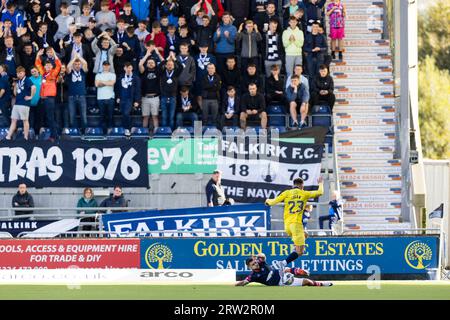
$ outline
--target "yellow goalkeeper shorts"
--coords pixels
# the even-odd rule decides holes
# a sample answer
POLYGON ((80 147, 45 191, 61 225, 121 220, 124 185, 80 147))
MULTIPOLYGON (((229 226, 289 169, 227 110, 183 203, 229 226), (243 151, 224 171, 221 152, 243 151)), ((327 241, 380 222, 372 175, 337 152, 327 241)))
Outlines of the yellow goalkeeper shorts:
POLYGON ((289 223, 291 224, 287 225, 285 230, 288 235, 292 238, 293 243, 297 246, 304 246, 305 244, 305 236, 304 232, 303 225, 302 223, 289 223))

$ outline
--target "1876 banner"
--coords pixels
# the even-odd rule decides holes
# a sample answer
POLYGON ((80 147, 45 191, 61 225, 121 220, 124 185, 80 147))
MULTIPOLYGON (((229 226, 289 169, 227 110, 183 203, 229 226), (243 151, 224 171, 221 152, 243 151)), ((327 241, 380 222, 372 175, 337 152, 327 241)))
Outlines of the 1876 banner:
POLYGON ((147 142, 138 140, 121 140, 119 141, 98 141, 94 142, 82 141, 62 141, 58 143, 43 141, 17 143, 13 142, 2 142, 0 149, 0 187, 15 187, 22 182, 31 187, 107 187, 118 184, 124 187, 147 187, 149 183, 147 165, 147 142))

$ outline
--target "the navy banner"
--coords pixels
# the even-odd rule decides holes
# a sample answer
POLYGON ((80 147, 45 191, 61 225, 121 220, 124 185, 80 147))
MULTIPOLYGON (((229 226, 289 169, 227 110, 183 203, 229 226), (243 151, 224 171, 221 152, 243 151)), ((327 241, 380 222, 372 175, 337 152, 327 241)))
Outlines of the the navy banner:
POLYGON ((208 237, 246 236, 249 237, 266 235, 266 231, 270 229, 270 207, 260 204, 255 205, 240 205, 230 206, 189 208, 168 210, 156 210, 135 212, 117 213, 102 216, 103 228, 107 231, 116 232, 113 236, 132 237, 157 237, 170 236, 185 237, 189 236, 208 237))
POLYGON ((12 237, 16 237, 20 236, 25 237, 29 236, 34 237, 38 236, 41 237, 54 237, 58 235, 67 231, 73 231, 77 229, 79 225, 79 219, 72 219, 50 220, 38 220, 34 221, 22 219, 17 219, 13 220, 0 220, 0 232, 9 233, 12 237))
POLYGON ((114 185, 120 185, 124 187, 148 187, 149 183, 147 167, 147 141, 140 140, 94 141, 96 142, 63 140, 58 143, 54 143, 46 141, 20 142, 21 143, 3 141, 0 150, 0 187, 16 187, 21 183, 26 183, 30 187, 110 187, 114 185))
MULTIPOLYGON (((372 274, 377 271, 382 274, 414 274, 425 273, 438 266, 438 236, 396 236, 394 237, 332 237, 308 238, 306 242, 306 253, 291 264, 307 270, 315 274, 372 274)), ((234 238, 142 239, 141 244, 141 268, 187 269, 236 269, 238 274, 246 274, 248 270, 245 265, 245 259, 261 252, 265 253, 268 262, 284 259, 294 249, 290 238, 259 237, 251 238, 234 238)))

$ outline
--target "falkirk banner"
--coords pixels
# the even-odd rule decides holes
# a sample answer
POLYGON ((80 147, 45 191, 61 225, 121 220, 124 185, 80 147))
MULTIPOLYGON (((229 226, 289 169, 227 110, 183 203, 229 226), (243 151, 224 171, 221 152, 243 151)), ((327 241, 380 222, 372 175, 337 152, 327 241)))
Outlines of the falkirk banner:
POLYGON ((265 142, 248 140, 242 141, 237 139, 233 141, 223 140, 221 146, 222 155, 218 157, 218 169, 223 172, 222 183, 227 197, 233 198, 236 202, 247 203, 263 202, 268 198, 273 198, 283 191, 291 187, 294 179, 301 178, 305 181, 305 190, 316 190, 318 186, 318 179, 320 175, 323 146, 316 144, 304 144, 296 142, 296 139, 275 139, 265 142))
POLYGON ((30 187, 110 187, 114 185, 120 185, 124 187, 148 187, 149 183, 147 165, 147 141, 137 140, 99 141, 92 142, 86 141, 70 141, 64 140, 58 143, 44 141, 24 142, 2 142, 0 149, 0 187, 17 187, 21 182, 30 187))
POLYGON ((270 207, 260 204, 255 205, 243 205, 212 207, 186 208, 182 209, 162 210, 157 210, 108 214, 102 216, 103 227, 105 231, 110 231, 115 233, 111 237, 181 237, 196 236, 200 237, 253 236, 265 236, 267 230, 270 230, 270 207))
MULTIPOLYGON (((437 236, 396 236, 394 237, 331 237, 310 238, 306 239, 306 253, 291 264, 307 270, 314 274, 371 274, 375 273, 388 274, 414 274, 427 273, 429 269, 438 268, 438 244, 439 240, 437 236)), ((294 250, 291 239, 285 238, 264 237, 254 238, 207 238, 171 239, 145 239, 141 241, 141 268, 158 269, 181 269, 185 268, 224 269, 234 269, 241 275, 249 272, 245 265, 245 259, 261 252, 265 253, 268 262, 284 259, 294 250)))

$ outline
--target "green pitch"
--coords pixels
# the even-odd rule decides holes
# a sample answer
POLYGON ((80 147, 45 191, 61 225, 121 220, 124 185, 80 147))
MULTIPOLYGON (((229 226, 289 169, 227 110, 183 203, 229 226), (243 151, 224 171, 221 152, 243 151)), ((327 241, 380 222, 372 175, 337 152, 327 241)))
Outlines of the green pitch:
POLYGON ((416 299, 443 299, 450 300, 450 281, 443 282, 419 281, 381 281, 379 289, 368 289, 366 281, 336 281, 332 287, 266 287, 259 285, 252 285, 245 287, 238 287, 222 285, 102 285, 87 285, 70 289, 66 286, 38 285, 0 285, 0 299, 68 299, 72 300, 79 299, 117 299, 121 300, 130 299, 140 300, 144 299, 191 300, 243 300, 247 299, 256 300, 263 300, 286 299, 292 300, 303 299, 401 299, 411 300, 416 299))

